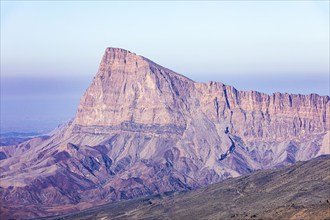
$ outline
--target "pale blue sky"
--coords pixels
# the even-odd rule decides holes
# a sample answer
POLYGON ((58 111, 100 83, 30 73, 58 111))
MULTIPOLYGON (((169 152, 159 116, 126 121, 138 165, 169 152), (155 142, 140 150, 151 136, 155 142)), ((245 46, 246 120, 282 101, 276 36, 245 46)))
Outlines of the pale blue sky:
POLYGON ((242 90, 257 90, 268 93, 276 92, 329 94, 329 1, 189 1, 173 2, 157 1, 153 2, 113 1, 50 1, 1 1, 1 129, 14 130, 19 125, 30 120, 29 126, 41 123, 41 128, 45 121, 55 124, 73 117, 80 97, 96 73, 102 55, 106 47, 120 47, 144 56, 160 64, 184 75, 196 81, 220 81, 242 90))

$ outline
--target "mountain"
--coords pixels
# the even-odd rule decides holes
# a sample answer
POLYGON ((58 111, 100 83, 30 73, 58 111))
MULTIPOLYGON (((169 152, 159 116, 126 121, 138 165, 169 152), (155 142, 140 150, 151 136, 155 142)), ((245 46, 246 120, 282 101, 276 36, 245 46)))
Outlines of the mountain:
POLYGON ((170 194, 166 193, 142 198, 94 207, 80 212, 67 215, 52 217, 47 219, 121 219, 316 219, 330 219, 330 201, 329 203, 330 187, 329 169, 330 167, 330 155, 324 155, 305 162, 298 162, 297 164, 274 170, 265 170, 235 178, 231 178, 195 191, 188 191, 170 194))
MULTIPOLYGON (((30 132, 32 133, 14 132, 8 132, 6 133, 1 133, 0 136, 0 146, 5 146, 18 145, 18 144, 26 141, 35 137, 42 137, 46 138, 48 136, 40 133, 30 132)), ((1 159, 1 155, 0 153, 0 157, 1 159)))
POLYGON ((330 125, 330 96, 308 95, 297 95, 277 93, 269 95, 253 91, 238 91, 233 87, 216 82, 198 83, 159 65, 143 57, 122 49, 107 47, 98 71, 92 83, 81 99, 75 118, 48 139, 36 138, 14 146, 0 148, 1 159, 0 164, 0 191, 2 215, 6 217, 31 217, 53 215, 75 211, 101 204, 173 191, 190 190, 211 184, 230 177, 235 177, 263 169, 278 168, 329 153, 330 125))

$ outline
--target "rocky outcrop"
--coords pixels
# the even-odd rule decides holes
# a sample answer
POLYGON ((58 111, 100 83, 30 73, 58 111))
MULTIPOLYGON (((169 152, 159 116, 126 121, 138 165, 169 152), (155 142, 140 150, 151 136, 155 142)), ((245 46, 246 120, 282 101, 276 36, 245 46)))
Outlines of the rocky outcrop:
POLYGON ((111 126, 118 125, 123 122, 134 122, 138 124, 149 124, 164 125, 173 124, 178 126, 185 125, 185 120, 182 116, 182 111, 185 106, 185 96, 194 85, 193 81, 188 79, 158 65, 142 57, 121 49, 108 48, 105 52, 98 72, 92 84, 81 99, 75 120, 76 124, 84 126, 111 126))
POLYGON ((223 179, 249 173, 255 170, 280 167, 294 163, 299 160, 308 160, 322 154, 329 154, 330 119, 330 97, 313 94, 309 95, 296 95, 276 93, 269 95, 253 91, 239 91, 230 86, 215 82, 197 83, 157 64, 143 57, 122 49, 108 48, 105 52, 98 71, 92 83, 80 101, 76 116, 68 125, 46 140, 31 140, 16 146, 10 152, 4 147, 0 148, 1 159, 0 194, 5 212, 10 216, 23 206, 32 210, 27 216, 31 217, 54 214, 76 210, 107 202, 128 199, 170 191, 189 190, 217 182, 223 179))

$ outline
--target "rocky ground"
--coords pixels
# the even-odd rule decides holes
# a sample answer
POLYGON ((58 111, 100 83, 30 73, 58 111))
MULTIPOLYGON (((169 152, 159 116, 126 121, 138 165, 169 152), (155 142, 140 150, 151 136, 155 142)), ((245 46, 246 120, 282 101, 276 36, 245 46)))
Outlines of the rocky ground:
POLYGON ((279 169, 273 170, 259 171, 255 173, 235 178, 231 178, 216 184, 213 184, 195 191, 177 192, 170 192, 144 198, 104 205, 72 214, 61 216, 46 218, 49 219, 330 219, 330 155, 325 155, 307 162, 299 162, 294 165, 279 169))

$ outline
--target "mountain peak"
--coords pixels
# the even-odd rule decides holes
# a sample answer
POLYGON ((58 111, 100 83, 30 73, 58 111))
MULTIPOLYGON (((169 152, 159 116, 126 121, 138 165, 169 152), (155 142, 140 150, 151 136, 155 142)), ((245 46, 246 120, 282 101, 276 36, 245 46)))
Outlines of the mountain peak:
POLYGON ((146 72, 161 72, 169 74, 172 76, 176 76, 182 80, 187 80, 191 82, 194 81, 190 79, 169 69, 162 66, 145 57, 142 56, 125 49, 119 48, 108 47, 105 51, 102 59, 100 64, 99 71, 98 75, 104 75, 104 73, 108 73, 112 71, 117 71, 128 74, 132 74, 132 72, 138 74, 142 74, 146 72))
MULTIPOLYGON (((131 51, 121 48, 111 47, 107 47, 105 50, 105 52, 116 53, 132 53, 131 51)), ((133 54, 135 54, 134 52, 133 54)))
POLYGON ((126 58, 128 54, 136 55, 137 56, 136 54, 124 49, 120 48, 115 48, 110 47, 106 48, 103 58, 103 60, 120 59, 124 59, 126 58))
POLYGON ((136 54, 124 49, 108 47, 105 51, 102 59, 100 64, 100 68, 99 71, 105 71, 110 68, 123 67, 127 65, 125 64, 137 64, 137 61, 142 59, 141 56, 136 55, 136 54))
POLYGON ((182 116, 182 107, 186 105, 183 100, 177 97, 186 95, 188 90, 193 87, 193 81, 185 77, 159 65, 144 57, 123 49, 117 48, 107 48, 104 54, 97 74, 93 82, 84 95, 81 100, 75 120, 78 125, 91 126, 116 126, 126 122, 144 124, 152 124, 185 126, 185 120, 182 116))

